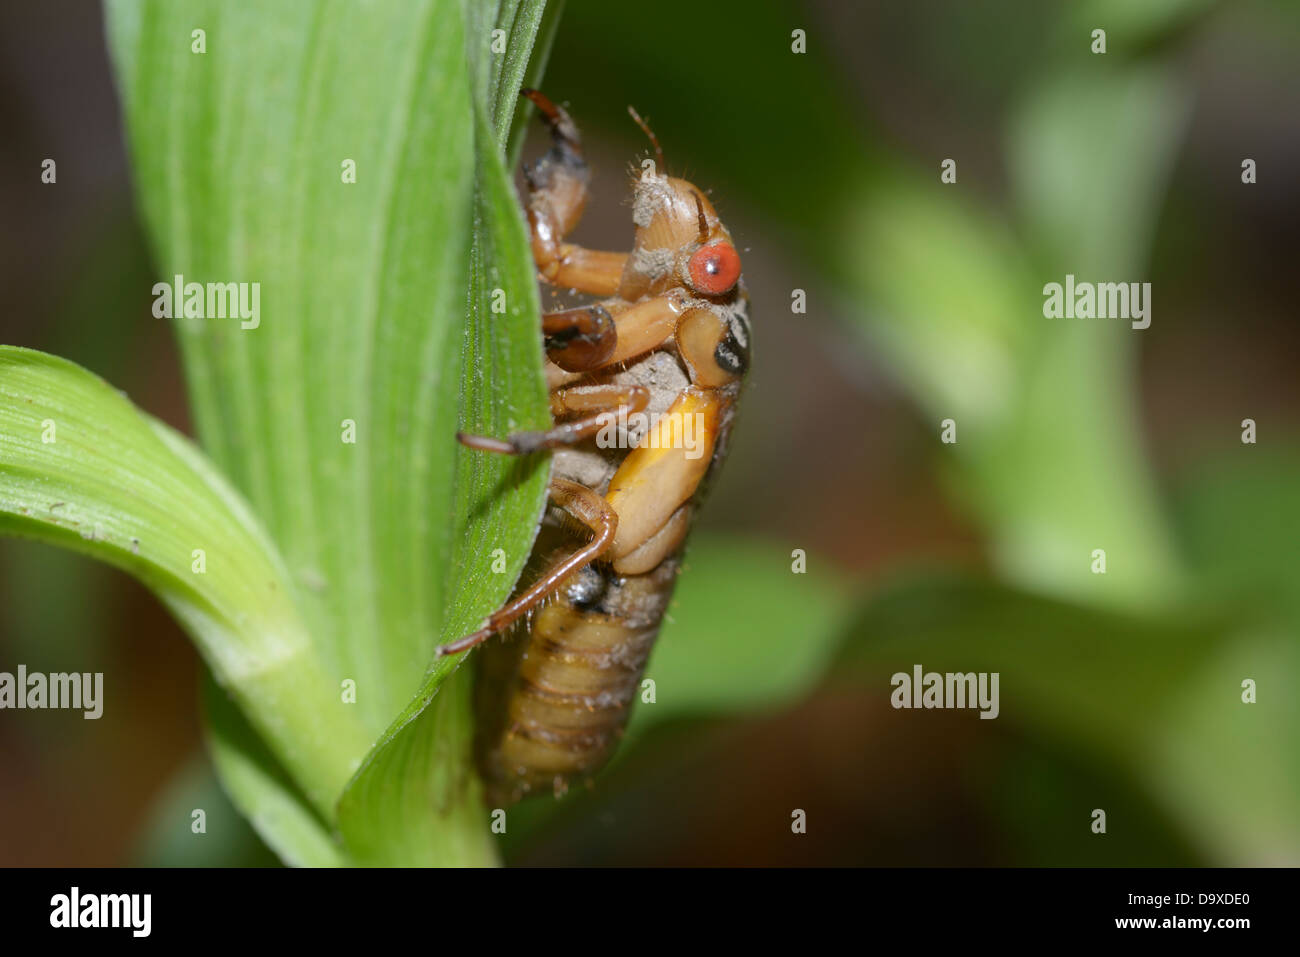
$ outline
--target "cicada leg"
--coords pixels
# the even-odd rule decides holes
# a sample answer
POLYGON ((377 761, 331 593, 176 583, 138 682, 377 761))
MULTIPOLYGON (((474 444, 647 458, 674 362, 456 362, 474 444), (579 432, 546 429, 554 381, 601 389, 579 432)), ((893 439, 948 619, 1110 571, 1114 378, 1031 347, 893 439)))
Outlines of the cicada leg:
POLYGON ((649 391, 643 385, 602 384, 585 386, 572 386, 552 393, 552 414, 556 416, 574 413, 590 413, 580 418, 561 423, 546 431, 519 432, 502 439, 457 432, 458 441, 470 448, 502 454, 520 455, 574 444, 595 434, 614 415, 629 415, 643 411, 649 404, 649 391))
POLYGON ((543 119, 550 127, 553 145, 546 154, 525 170, 525 177, 530 193, 527 212, 534 260, 542 277, 553 284, 596 296, 612 296, 617 292, 628 257, 626 253, 591 250, 563 241, 580 220, 588 195, 589 175, 576 125, 565 111, 537 90, 523 89, 520 93, 537 105, 543 119))
POLYGON ((542 326, 547 357, 566 372, 585 372, 600 368, 608 363, 616 348, 618 337, 613 315, 620 308, 621 300, 613 300, 606 303, 597 303, 543 314, 542 326))
POLYGON ((598 493, 576 482, 557 478, 552 480, 549 491, 552 502, 571 514, 594 532, 591 541, 556 563, 528 589, 490 616, 482 628, 456 641, 435 649, 438 655, 456 654, 471 648, 504 629, 544 601, 572 574, 600 558, 608 549, 617 531, 618 516, 598 493))
POLYGON ((631 305, 620 299, 609 299, 599 303, 543 314, 543 329, 548 358, 565 372, 588 372, 625 361, 658 347, 674 333, 679 316, 686 310, 685 298, 675 291, 631 305))

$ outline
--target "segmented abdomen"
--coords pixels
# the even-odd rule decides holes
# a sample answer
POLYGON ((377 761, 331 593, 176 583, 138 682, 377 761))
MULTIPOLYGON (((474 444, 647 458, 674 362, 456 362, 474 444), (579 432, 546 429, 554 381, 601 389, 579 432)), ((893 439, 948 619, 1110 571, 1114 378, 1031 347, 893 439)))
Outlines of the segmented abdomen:
POLYGON ((647 574, 619 577, 606 567, 583 569, 561 588, 557 598, 534 615, 530 627, 484 649, 476 700, 478 714, 476 750, 492 806, 504 806, 535 790, 562 790, 570 780, 592 774, 607 761, 621 736, 674 586, 679 562, 672 556, 647 574))

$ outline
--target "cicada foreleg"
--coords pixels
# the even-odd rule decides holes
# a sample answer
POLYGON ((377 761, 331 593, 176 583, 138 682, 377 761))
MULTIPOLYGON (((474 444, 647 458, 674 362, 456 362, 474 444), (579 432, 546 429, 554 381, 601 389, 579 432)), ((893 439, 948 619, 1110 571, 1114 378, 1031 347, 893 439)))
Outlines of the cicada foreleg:
POLYGON ((606 301, 543 314, 542 327, 547 358, 566 372, 588 372, 607 365, 616 348, 618 337, 613 315, 626 306, 621 300, 606 301))
POLYGON ((557 478, 552 480, 549 490, 551 501, 572 515, 593 532, 592 540, 551 566, 545 574, 528 589, 489 617, 482 628, 456 641, 436 648, 437 655, 448 655, 463 652, 501 631, 542 603, 571 575, 600 558, 609 548, 617 531, 618 515, 598 493, 576 482, 557 478))
POLYGON ((686 297, 677 292, 671 292, 632 304, 617 298, 594 304, 543 314, 543 331, 548 358, 561 369, 570 373, 589 372, 626 361, 657 348, 673 334, 679 318, 686 309, 686 297))
POLYGON ((553 284, 596 296, 613 296, 618 289, 629 254, 588 249, 563 241, 580 220, 588 195, 589 175, 576 125, 565 111, 537 90, 525 89, 520 93, 535 103, 552 134, 552 148, 524 172, 530 195, 527 210, 534 260, 542 277, 553 284))

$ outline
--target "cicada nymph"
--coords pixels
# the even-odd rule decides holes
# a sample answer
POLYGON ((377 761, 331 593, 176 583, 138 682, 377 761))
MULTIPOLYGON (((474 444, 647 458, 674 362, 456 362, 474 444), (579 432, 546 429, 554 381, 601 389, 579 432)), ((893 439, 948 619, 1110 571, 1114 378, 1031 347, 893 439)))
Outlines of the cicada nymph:
POLYGON ((739 253, 709 199, 690 182, 665 175, 662 151, 649 127, 631 111, 654 145, 657 163, 648 162, 633 184, 634 243, 630 252, 595 251, 565 241, 580 220, 588 195, 589 173, 576 127, 566 111, 535 90, 524 90, 550 128, 552 148, 525 171, 532 252, 542 281, 595 298, 587 304, 546 313, 541 317, 554 428, 497 438, 459 434, 461 443, 482 451, 519 455, 554 449, 550 503, 517 594, 479 630, 439 650, 445 654, 460 652, 504 631, 504 640, 484 646, 476 691, 476 754, 491 805, 508 804, 537 789, 562 791, 571 779, 590 776, 608 760, 622 733, 680 569, 683 547, 705 488, 723 458, 750 352, 750 330, 739 253))

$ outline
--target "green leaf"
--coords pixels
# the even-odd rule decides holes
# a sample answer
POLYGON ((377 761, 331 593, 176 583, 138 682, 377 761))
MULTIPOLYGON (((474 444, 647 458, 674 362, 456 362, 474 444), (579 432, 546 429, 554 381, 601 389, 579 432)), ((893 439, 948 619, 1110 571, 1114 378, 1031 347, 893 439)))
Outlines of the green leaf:
POLYGON ((1007 226, 973 201, 943 191, 916 176, 893 173, 887 183, 858 196, 863 205, 844 253, 855 261, 854 275, 879 309, 859 311, 856 317, 874 345, 888 356, 887 368, 907 387, 931 418, 954 418, 959 424, 957 449, 982 446, 994 438, 1014 414, 1021 365, 1034 349, 1037 330, 1024 317, 1041 308, 1040 288, 1007 226), (938 274, 944 282, 930 281, 938 274))
POLYGON ((120 0, 109 4, 113 46, 126 113, 136 180, 164 279, 178 273, 193 281, 260 282, 261 320, 254 330, 220 319, 176 319, 200 438, 263 518, 289 564, 311 632, 339 673, 357 682, 357 711, 376 736, 408 697, 431 652, 444 590, 435 568, 452 500, 456 416, 472 157, 471 105, 459 4, 449 0, 359 8, 351 4, 293 3, 266 8, 209 2, 155 3, 120 0), (206 30, 206 53, 190 52, 193 29, 206 30), (356 183, 343 182, 348 159, 356 163, 356 183), (343 442, 345 421, 355 422, 355 442, 343 442))
POLYGON ((1291 436, 1270 436, 1267 445, 1242 445, 1235 430, 1228 428, 1219 439, 1221 454, 1200 462, 1177 477, 1171 492, 1171 510, 1179 536, 1180 551, 1186 555, 1196 595, 1213 597, 1237 607, 1243 620, 1273 624, 1284 621, 1293 632, 1300 632, 1300 564, 1295 561, 1296 542, 1300 540, 1300 498, 1296 494, 1296 481, 1300 471, 1300 441, 1291 436))
POLYGON ((890 695, 892 675, 922 664, 925 671, 1000 673, 1000 721, 1012 722, 1085 745, 1100 754, 1138 760, 1150 719, 1220 646, 1224 630, 1211 619, 1146 620, 1114 612, 1091 609, 988 582, 952 576, 944 579, 904 581, 891 586, 872 599, 851 627, 852 641, 839 667, 861 667, 871 687, 890 695))
POLYGON ((268 750, 239 709, 205 673, 203 684, 207 745, 222 784, 234 803, 240 808, 257 834, 287 864, 294 866, 341 866, 349 862, 327 825, 303 798, 297 786, 268 750))
POLYGON ((1060 597, 1131 610, 1169 604, 1179 593, 1180 569, 1159 510, 1136 426, 1131 357, 1143 333, 1118 320, 1051 320, 1043 317, 1043 284, 1074 274, 1082 281, 1139 281, 1157 207, 1181 132, 1187 102, 1180 88, 1158 67, 1049 77, 1016 116, 1008 150, 1032 243, 1019 243, 994 213, 927 180, 899 175, 855 190, 852 239, 838 248, 857 265, 842 270, 858 298, 882 308, 857 314, 861 326, 935 424, 950 417, 958 424, 951 489, 988 528, 994 560, 1006 578, 1060 597), (1094 548, 1106 549, 1108 575, 1089 573, 1094 548))
POLYGON ((120 393, 73 363, 30 350, 0 345, 0 534, 36 539, 90 555, 125 570, 152 590, 185 627, 219 682, 234 697, 275 754, 294 775, 316 811, 327 816, 365 743, 364 733, 340 700, 291 602, 289 580, 279 556, 241 499, 187 440, 134 408, 120 393))
POLYGON ((794 573, 789 548, 770 541, 735 539, 705 534, 693 537, 666 621, 645 673, 655 681, 656 703, 636 705, 630 731, 640 731, 657 723, 689 715, 710 715, 776 709, 805 696, 824 675, 840 641, 854 598, 847 577, 816 554, 807 558, 807 572, 794 573))
MULTIPOLYGON (((1075 272, 1080 280, 1110 281, 1137 280, 1134 270, 1142 270, 1166 186, 1189 113, 1190 96, 1169 70, 1158 64, 1101 71, 1079 69, 1056 76, 1038 86, 1017 113, 1009 131, 1007 151, 1017 197, 1037 249, 1049 268, 1075 272)), ((1090 66, 1105 58, 1090 55, 1090 66)))
POLYGON ((1179 477, 1173 491, 1173 512, 1190 568, 1196 594, 1232 608, 1237 625, 1234 643, 1204 668, 1177 706, 1165 712, 1166 735, 1155 763, 1168 801, 1198 843, 1218 859, 1236 865, 1293 865, 1300 860, 1300 702, 1286 690, 1286 680, 1300 672, 1295 636, 1300 630, 1300 569, 1295 560, 1295 543, 1300 535, 1300 503, 1295 492, 1300 453, 1293 436, 1277 436, 1267 445, 1241 445, 1235 433, 1225 435, 1223 454, 1200 463, 1179 477), (1241 683, 1248 678, 1256 682, 1256 704, 1243 704, 1241 683))
POLYGON ((1189 608, 1164 620, 1094 610, 979 581, 953 579, 899 583, 872 600, 850 630, 854 640, 839 663, 840 673, 856 672, 883 696, 892 693, 891 676, 920 664, 926 672, 999 672, 1000 721, 1012 724, 1056 749, 1071 746, 1138 780, 1206 857, 1236 865, 1293 864, 1300 859, 1300 772, 1296 758, 1300 732, 1300 710, 1275 676, 1295 674, 1299 663, 1295 643, 1283 629, 1243 625, 1218 607, 1189 608), (1258 703, 1243 704, 1241 681, 1249 676, 1258 682, 1258 703))
MULTIPOLYGON (((449 748, 468 751, 473 733, 468 711, 472 677, 467 671, 451 676, 463 657, 435 661, 415 696, 377 745, 340 804, 340 823, 351 853, 365 863, 388 864, 415 859, 431 864, 472 854, 491 859, 493 853, 476 779, 449 748), (462 814, 460 827, 445 828, 442 815, 462 814), (467 842, 469 833, 485 839, 467 842)), ((497 385, 484 385, 483 370, 492 368, 505 378, 511 369, 540 368, 540 342, 535 333, 521 341, 504 336, 490 309, 493 288, 514 290, 507 298, 510 315, 530 323, 539 315, 533 265, 524 223, 500 151, 511 114, 503 109, 497 112, 495 130, 480 112, 476 139, 475 237, 470 258, 469 337, 462 410, 467 431, 496 434, 520 428, 543 428, 549 423, 544 412, 527 420, 501 420, 494 395, 497 385)), ((458 599, 444 626, 442 640, 452 640, 477 627, 484 612, 502 601, 502 578, 512 585, 526 560, 532 539, 504 538, 501 527, 535 529, 541 516, 541 499, 517 495, 505 500, 499 493, 509 488, 544 489, 549 470, 537 458, 515 463, 479 454, 461 457, 457 488, 463 492, 455 511, 461 522, 449 556, 448 573, 458 599), (491 574, 492 554, 502 548, 511 571, 506 576, 491 574), (490 522, 488 505, 497 506, 490 522)), ((545 408, 546 392, 539 375, 535 400, 545 408)))
MULTIPOLYGON (((453 439, 458 427, 499 434, 548 422, 535 286, 522 219, 502 161, 516 82, 526 69, 543 2, 300 3, 255 7, 206 1, 108 0, 110 36, 139 192, 164 280, 261 283, 261 320, 254 329, 220 319, 175 319, 201 440, 249 499, 281 548, 308 633, 334 677, 355 682, 357 719, 371 740, 389 742, 413 705, 436 695, 453 662, 426 673, 435 644, 468 628, 505 598, 526 558, 545 497, 545 459, 516 463, 463 450, 453 439), (505 29, 507 53, 492 53, 490 29, 505 29), (507 574, 490 572, 493 549, 506 552, 507 574), (491 312, 496 289, 505 293, 506 313, 491 312), (205 53, 192 52, 195 29, 204 29, 205 53)), ((468 750, 469 704, 464 674, 448 684, 420 727, 424 776, 411 783, 400 765, 368 759, 367 787, 350 793, 348 814, 375 823, 393 862, 487 861, 468 750), (441 805, 407 806, 424 817, 415 831, 371 803, 427 786, 431 777, 453 782, 441 805)), ((258 773, 225 784, 255 821, 268 802, 285 812, 296 800, 251 750, 241 760, 258 773)), ((239 756, 241 737, 225 738, 214 716, 214 736, 239 756)))
POLYGON ((1156 714, 1146 775, 1191 839, 1211 858, 1228 866, 1300 866, 1300 704, 1292 692, 1295 676, 1300 673, 1300 653, 1294 622, 1282 627, 1240 627, 1211 660, 1205 661, 1180 693, 1156 714), (1244 679, 1255 681, 1255 702, 1247 703, 1242 700, 1244 679))
POLYGON ((1107 56, 1113 56, 1118 52, 1138 50, 1204 17, 1217 5, 1214 0, 1149 0, 1137 4, 1121 0, 1089 0, 1071 7, 1063 23, 1062 34, 1071 36, 1075 50, 1091 52, 1091 30, 1101 27, 1107 32, 1107 56))
POLYGON ((196 750, 188 760, 173 772, 159 794, 151 803, 142 832, 137 836, 129 859, 132 867, 216 867, 275 866, 280 863, 225 794, 205 753, 196 750), (197 809, 203 812, 202 819, 195 816, 197 809), (195 830, 200 819, 202 830, 195 830))

